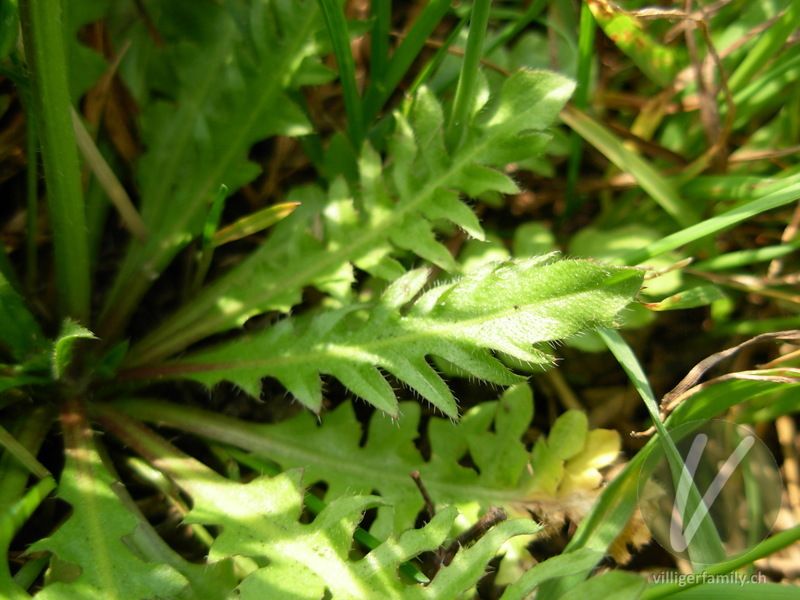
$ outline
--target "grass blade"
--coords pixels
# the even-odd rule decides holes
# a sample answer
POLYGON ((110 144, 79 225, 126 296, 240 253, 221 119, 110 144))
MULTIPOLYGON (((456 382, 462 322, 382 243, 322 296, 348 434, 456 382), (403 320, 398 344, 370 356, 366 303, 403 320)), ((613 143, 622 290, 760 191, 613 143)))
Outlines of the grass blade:
POLYGON ((389 41, 391 33, 392 4, 391 0, 376 0, 372 2, 371 10, 371 14, 374 21, 371 36, 371 47, 370 62, 371 76, 372 80, 380 79, 385 71, 388 62, 389 46, 389 41))
POLYGON ((62 28, 60 0, 23 0, 20 4, 22 28, 33 92, 33 118, 39 138, 48 191, 47 198, 50 210, 55 250, 56 272, 62 316, 70 316, 84 323, 88 323, 90 293, 89 256, 83 197, 77 149, 70 114, 71 104, 67 80, 67 69, 62 28))
POLYGON ((495 50, 509 42, 529 26, 543 11, 548 0, 533 0, 523 14, 515 18, 513 22, 503 32, 496 36, 487 49, 486 56, 491 55, 495 50))
POLYGON ((758 263, 770 261, 791 254, 800 248, 800 239, 790 243, 754 249, 750 249, 732 252, 696 263, 691 266, 695 270, 716 271, 720 270, 742 268, 751 266, 758 263))
POLYGON ((780 188, 764 196, 741 205, 726 212, 708 219, 667 236, 640 250, 628 253, 619 258, 622 264, 635 265, 704 237, 718 232, 761 213, 794 202, 800 195, 800 177, 796 176, 782 183, 780 188))
POLYGON ((348 121, 348 132, 350 140, 356 148, 359 148, 364 138, 364 127, 362 119, 361 100, 358 90, 355 73, 355 64, 350 45, 350 37, 341 2, 334 0, 319 0, 325 19, 339 70, 339 74, 348 121))
POLYGON ((137 238, 142 239, 146 238, 148 234, 147 228, 125 189, 97 147, 77 112, 70 106, 71 116, 77 143, 88 165, 105 192, 108 198, 117 210, 121 219, 125 225, 137 238))
POLYGON ((467 122, 470 109, 474 101, 474 89, 483 49, 483 44, 488 24, 491 0, 477 0, 473 3, 468 40, 461 72, 456 92, 453 109, 447 127, 447 139, 450 146, 455 147, 459 143, 467 122))
MULTIPOLYGON (((763 541, 751 550, 740 556, 710 567, 704 571, 708 576, 725 575, 750 564, 759 559, 772 554, 800 540, 800 524, 790 529, 781 532, 763 541)), ((653 600, 674 595, 692 588, 696 588, 703 582, 701 577, 694 583, 683 582, 679 583, 651 584, 641 597, 641 600, 653 600)), ((700 598, 711 598, 715 596, 705 593, 718 587, 705 585, 702 589, 704 594, 693 594, 685 597, 700 598)), ((796 596, 796 591, 788 595, 766 595, 765 598, 792 598, 796 596)), ((767 588, 762 585, 758 585, 759 597, 761 597, 761 591, 767 588)), ((741 598, 752 598, 752 592, 748 592, 741 598)), ((791 586, 780 585, 781 588, 791 590, 791 586)), ((731 598, 736 597, 728 595, 719 597, 731 598)), ((719 588, 728 590, 729 588, 719 588)))
POLYGON ((729 89, 734 92, 740 89, 750 82, 760 69, 778 53, 790 35, 797 31, 800 26, 800 2, 793 0, 782 17, 764 32, 753 49, 746 54, 745 58, 733 73, 728 82, 729 89))
POLYGON ((389 60, 383 73, 373 73, 373 79, 364 96, 363 105, 363 122, 368 125, 377 116, 412 64, 417 58, 428 38, 450 8, 451 0, 431 0, 416 20, 406 36, 389 60))
MULTIPOLYGON (((703 502, 695 485, 691 474, 687 471, 679 452, 660 417, 658 402, 643 370, 628 344, 616 330, 600 328, 598 333, 624 369, 642 398, 655 426, 671 468, 674 482, 678 488, 678 496, 682 495, 680 491, 684 484, 688 484, 687 497, 682 501, 678 498, 681 515, 696 514, 696 508, 703 502)), ((720 540, 718 531, 707 512, 701 522, 693 539, 697 543, 689 545, 688 549, 695 567, 704 566, 718 563, 725 559, 725 553, 720 540)))
POLYGON ((649 162, 627 147, 606 127, 585 113, 573 107, 568 107, 560 113, 563 121, 619 168, 623 171, 628 172, 634 177, 642 188, 646 192, 681 226, 687 227, 697 223, 699 219, 692 208, 679 197, 673 186, 654 169, 649 162))
MULTIPOLYGON (((575 107, 582 111, 586 109, 588 102, 592 60, 594 55, 595 27, 595 22, 589 3, 582 3, 581 11, 578 50, 577 84, 573 99, 573 103, 575 107)), ((580 169, 582 152, 582 140, 577 131, 573 130, 570 137, 570 150, 567 175, 566 206, 564 218, 569 218, 578 208, 581 202, 576 196, 576 187, 580 169)))

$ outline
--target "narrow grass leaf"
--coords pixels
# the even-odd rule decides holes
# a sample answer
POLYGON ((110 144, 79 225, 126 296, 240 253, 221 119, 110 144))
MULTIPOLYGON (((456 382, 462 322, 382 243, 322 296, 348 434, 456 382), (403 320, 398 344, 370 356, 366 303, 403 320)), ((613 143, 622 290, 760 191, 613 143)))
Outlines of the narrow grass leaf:
MULTIPOLYGON (((579 37, 578 42, 578 57, 577 86, 573 101, 574 106, 580 110, 586 110, 589 97, 591 70, 595 55, 594 45, 596 26, 590 3, 586 2, 581 5, 579 37)), ((565 219, 576 212, 581 200, 576 197, 576 187, 580 169, 582 152, 582 143, 581 138, 577 131, 573 130, 570 137, 570 143, 569 160, 567 170, 567 182, 565 219)))
POLYGON ((788 3, 786 10, 779 20, 771 25, 760 37, 754 47, 746 53, 744 59, 733 72, 728 81, 728 86, 733 92, 737 91, 752 81, 757 74, 769 61, 774 59, 781 49, 789 36, 800 28, 800 3, 792 1, 788 3))
POLYGON ((91 284, 89 276, 89 252, 87 239, 84 233, 86 229, 85 211, 78 154, 70 113, 71 103, 67 80, 67 69, 60 0, 23 0, 20 4, 23 39, 32 82, 33 114, 29 117, 37 122, 36 129, 41 147, 43 165, 48 191, 47 198, 52 224, 60 308, 63 317, 72 317, 84 323, 89 323, 91 284))
POLYGON ((463 137, 464 129, 468 123, 468 116, 472 111, 475 101, 476 94, 474 93, 478 70, 483 50, 483 44, 487 29, 491 4, 491 0, 475 0, 472 4, 467 44, 456 92, 452 112, 448 120, 446 130, 446 137, 448 144, 451 148, 455 148, 463 137))
POLYGON ((800 181, 795 177, 781 185, 782 189, 776 190, 760 198, 747 202, 719 215, 711 217, 701 222, 664 237, 642 249, 625 254, 619 259, 625 264, 639 264, 652 258, 728 228, 763 212, 783 206, 796 200, 800 195, 800 181))
POLYGON ((627 13, 611 2, 600 0, 587 3, 598 23, 605 33, 617 46, 620 50, 630 57, 648 78, 660 86, 665 87, 671 83, 679 71, 689 62, 686 50, 681 47, 669 47, 656 42, 644 29, 641 22, 637 21, 633 15, 627 13))
POLYGON ((691 264, 693 269, 703 271, 714 271, 745 268, 755 264, 769 261, 789 255, 800 249, 800 240, 784 244, 753 249, 743 250, 728 253, 691 264))
MULTIPOLYGON (((692 590, 697 590, 707 593, 717 588, 717 584, 703 584, 705 577, 732 574, 736 571, 753 563, 757 560, 775 553, 797 542, 800 538, 800 525, 796 525, 791 528, 780 532, 765 540, 747 552, 733 559, 711 566, 704 570, 704 577, 697 577, 691 582, 650 584, 641 596, 642 600, 655 600, 659 598, 672 597, 678 594, 692 590)), ((753 598, 753 588, 737 584, 740 590, 746 591, 747 595, 742 597, 753 598)), ((780 584, 780 588, 792 590, 792 586, 780 584)), ((755 588, 759 591, 767 584, 758 584, 755 588)), ((697 595, 692 598, 703 598, 712 596, 697 595)), ((773 588, 770 593, 776 593, 777 588, 773 588)), ((782 599, 784 595, 779 595, 775 597, 782 599)))
POLYGON ((264 230, 290 215, 299 204, 295 202, 288 202, 267 207, 240 219, 233 223, 215 232, 211 240, 213 247, 218 247, 227 243, 244 238, 264 230))
MULTIPOLYGON (((784 584, 760 582, 747 582, 748 575, 738 574, 742 579, 743 583, 711 583, 689 589, 684 589, 675 593, 657 597, 666 597, 678 600, 750 600, 756 595, 761 600, 795 600, 797 592, 794 586, 784 584), (757 595, 752 588, 757 588, 757 595)), ((654 598, 657 596, 649 596, 643 595, 642 598, 654 598)))
POLYGON ((355 148, 359 148, 364 138, 364 124, 362 120, 361 99, 358 89, 355 72, 355 63, 350 44, 350 38, 348 26, 344 15, 342 2, 338 0, 319 0, 332 44, 339 72, 339 79, 342 86, 342 92, 348 119, 348 129, 350 140, 355 148))
POLYGON ((647 302, 641 304, 651 310, 658 312, 672 310, 679 310, 709 305, 713 302, 722 299, 726 297, 718 287, 711 285, 703 285, 684 290, 679 293, 668 297, 658 302, 647 302))
POLYGON ((647 585, 647 579, 641 575, 620 570, 616 570, 589 579, 577 585, 562 596, 560 600, 638 600, 647 585))
MULTIPOLYGON (((658 441, 662 445, 672 471, 673 479, 676 489, 687 480, 688 484, 687 498, 680 500, 683 520, 693 519, 698 506, 703 502, 691 476, 688 472, 681 456, 661 419, 658 403, 642 368, 629 346, 616 330, 601 329, 597 331, 628 375, 631 381, 641 396, 659 434, 658 441)), ((721 562, 726 557, 717 529, 707 512, 700 522, 697 534, 693 539, 697 542, 687 547, 694 564, 707 566, 721 562)))
POLYGON ((651 164, 635 152, 627 148, 615 134, 585 113, 569 106, 560 114, 563 121, 619 168, 631 174, 639 184, 659 205, 669 215, 682 227, 688 227, 697 223, 699 219, 693 208, 681 199, 671 183, 658 173, 651 164))
POLYGON ((430 0, 423 9, 391 57, 384 71, 380 73, 373 73, 373 78, 364 96, 363 107, 363 121, 368 126, 382 109, 420 53, 427 41, 446 13, 450 10, 451 0, 430 0))

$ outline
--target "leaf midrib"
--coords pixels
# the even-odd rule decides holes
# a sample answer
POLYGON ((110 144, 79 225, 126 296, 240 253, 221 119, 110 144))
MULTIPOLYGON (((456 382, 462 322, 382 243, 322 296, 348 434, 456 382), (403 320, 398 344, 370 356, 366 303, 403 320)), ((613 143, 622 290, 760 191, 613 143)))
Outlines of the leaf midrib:
MULTIPOLYGON (((169 364, 171 367, 187 366, 187 372, 215 371, 220 370, 229 372, 241 369, 258 368, 264 370, 265 376, 270 374, 268 366, 285 366, 297 363, 310 363, 332 357, 348 359, 352 361, 357 352, 379 356, 380 349, 393 346, 415 347, 418 342, 427 338, 452 340, 454 332, 471 327, 475 327, 511 316, 524 317, 528 312, 546 310, 548 306, 562 302, 566 298, 579 298, 583 296, 598 294, 598 289, 576 292, 568 292, 553 296, 545 300, 536 302, 517 309, 506 310, 461 321, 449 321, 432 327, 430 319, 405 317, 395 324, 395 330, 403 329, 403 323, 416 323, 411 332, 401 336, 387 337, 368 342, 352 345, 329 343, 320 345, 318 351, 245 361, 237 361, 205 363, 195 361, 203 358, 202 354, 169 364)), ((547 339, 529 340, 530 344, 547 341, 547 339)), ((170 375, 180 374, 180 370, 171 370, 170 375)), ((368 335, 370 331, 365 331, 362 335, 368 335)))
MULTIPOLYGON (((345 473, 354 480, 365 482, 381 478, 383 486, 392 486, 410 489, 416 487, 408 474, 387 470, 384 463, 371 463, 369 455, 365 452, 362 462, 353 462, 350 455, 340 455, 328 448, 320 453, 277 437, 269 426, 244 423, 219 415, 207 414, 203 411, 184 407, 176 407, 168 403, 145 400, 135 400, 127 406, 121 404, 117 405, 130 415, 143 420, 155 422, 258 453, 265 457, 278 462, 285 460, 284 468, 293 468, 311 465, 328 473, 345 473)), ((472 484, 468 485, 426 479, 426 487, 434 491, 439 491, 438 497, 455 498, 468 496, 489 501, 504 501, 511 502, 520 500, 520 490, 500 490, 472 484)), ((431 464, 423 461, 421 456, 418 466, 422 469, 431 464)))
MULTIPOLYGON (((207 172, 203 184, 196 186, 197 190, 193 198, 192 208, 182 211, 170 228, 173 233, 161 235, 158 239, 173 238, 175 233, 184 230, 188 221, 196 215, 195 205, 208 197, 212 188, 240 152, 242 141, 251 129, 256 117, 260 116, 266 103, 274 98, 283 88, 284 78, 274 76, 276 72, 280 73, 287 69, 292 60, 296 60, 297 49, 308 41, 308 31, 316 15, 316 2, 313 7, 305 12, 306 19, 301 28, 296 28, 292 44, 283 47, 283 52, 273 64, 278 65, 269 70, 270 76, 259 78, 262 82, 266 79, 267 85, 257 97, 241 126, 230 135, 219 160, 215 162, 215 169, 207 172)), ((177 251, 177 245, 157 243, 149 257, 140 249, 141 254, 145 254, 138 259, 139 266, 148 265, 149 269, 131 267, 128 276, 140 281, 148 279, 148 273, 154 268, 158 273, 177 251)), ((174 177, 163 177, 162 192, 153 194, 159 206, 166 205, 164 196, 169 192, 168 184, 172 184, 174 177)), ((193 122, 191 118, 195 113, 188 111, 180 147, 184 147, 189 140, 193 122)), ((205 81, 204 92, 211 92, 216 72, 209 68, 209 75, 205 81)), ((183 156, 182 152, 176 151, 171 154, 174 158, 173 171, 177 168, 183 156)), ((121 290, 126 287, 124 279, 120 277, 113 290, 121 290)), ((220 52, 218 64, 222 64, 225 59, 224 53, 220 52)), ((140 283, 134 283, 133 289, 141 287, 140 283)), ((131 253, 136 256, 136 250, 131 253)))
POLYGON ((292 270, 293 274, 285 278, 278 277, 267 290, 249 301, 235 313, 229 314, 218 312, 211 317, 206 314, 215 308, 219 298, 225 295, 218 290, 227 288, 236 280, 249 278, 253 269, 258 263, 252 260, 245 264, 249 267, 241 273, 232 272, 202 294, 194 305, 188 305, 171 319, 161 335, 152 339, 145 347, 133 349, 133 353, 138 355, 153 347, 160 346, 149 358, 153 362, 176 352, 211 333, 226 329, 230 323, 259 305, 264 305, 287 289, 298 289, 332 267, 355 259, 363 249, 378 238, 385 237, 388 230, 408 213, 430 200, 435 192, 466 166, 472 163, 474 158, 496 138, 487 135, 479 143, 474 145, 451 163, 450 168, 425 184, 415 199, 403 203, 374 222, 373 227, 364 230, 362 237, 333 252, 321 251, 306 257, 301 267, 292 270))

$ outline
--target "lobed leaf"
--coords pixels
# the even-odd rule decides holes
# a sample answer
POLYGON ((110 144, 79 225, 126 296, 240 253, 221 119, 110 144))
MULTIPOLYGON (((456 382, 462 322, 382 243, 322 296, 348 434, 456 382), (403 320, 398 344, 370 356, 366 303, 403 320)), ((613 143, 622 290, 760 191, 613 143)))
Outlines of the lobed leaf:
POLYGON ((496 100, 471 123, 462 145, 450 153, 445 147, 442 132, 444 121, 442 107, 431 92, 423 88, 395 117, 395 130, 390 142, 393 161, 384 166, 375 152, 366 146, 360 161, 360 190, 351 190, 342 181, 333 185, 321 213, 326 236, 323 243, 307 244, 301 253, 292 239, 302 238, 320 216, 297 211, 284 222, 281 232, 293 228, 295 237, 278 233, 236 268, 217 281, 151 335, 132 349, 132 364, 143 364, 169 355, 210 334, 239 326, 250 316, 269 310, 285 311, 300 298, 302 287, 329 278, 345 278, 351 263, 373 275, 393 280, 403 271, 389 256, 398 248, 408 250, 448 271, 456 267, 447 249, 435 239, 432 220, 445 218, 481 240, 484 234, 473 212, 459 197, 459 192, 472 197, 489 191, 514 192, 518 189, 509 176, 494 168, 541 153, 548 138, 541 130, 553 123, 574 87, 571 81, 554 73, 521 71, 509 77, 496 100))
POLYGON ((442 568, 427 588, 403 583, 396 572, 401 564, 425 551, 435 550, 443 543, 457 515, 455 508, 443 509, 424 527, 393 536, 359 560, 350 559, 353 533, 365 510, 381 502, 379 498, 368 496, 344 496, 333 501, 309 524, 298 523, 304 501, 298 470, 271 478, 261 477, 247 484, 232 483, 217 476, 198 486, 195 508, 186 519, 192 522, 221 525, 223 530, 211 547, 210 556, 213 560, 239 553, 265 559, 269 564, 246 577, 239 588, 243 600, 272 597, 304 599, 317 599, 328 593, 332 599, 412 599, 457 597, 474 585, 485 573, 485 565, 496 553, 500 545, 512 536, 535 532, 538 528, 531 520, 520 519, 507 522, 495 527, 471 548, 460 550, 451 564, 442 568))
POLYGON ((508 521, 488 530, 472 547, 458 550, 451 564, 442 566, 428 587, 403 582, 398 572, 401 565, 423 552, 436 550, 444 543, 458 514, 454 507, 444 507, 423 527, 394 534, 361 557, 359 548, 353 544, 354 532, 366 509, 385 503, 380 497, 346 494, 333 500, 309 523, 302 522, 304 499, 301 470, 290 470, 273 477, 261 476, 247 483, 231 481, 175 448, 146 428, 108 407, 98 407, 94 414, 122 439, 150 458, 153 464, 193 498, 193 507, 185 521, 218 526, 220 530, 209 551, 209 560, 222 560, 235 555, 249 556, 263 566, 245 576, 238 589, 243 599, 267 598, 318 599, 326 595, 333 599, 420 599, 456 598, 475 585, 485 573, 485 565, 510 537, 536 532, 540 527, 528 518, 508 521))
POLYGON ((396 310, 398 293, 406 301, 416 294, 424 281, 424 272, 415 271, 391 284, 383 302, 364 310, 365 318, 353 326, 346 317, 357 308, 351 306, 314 317, 286 319, 274 327, 170 363, 161 368, 158 374, 180 375, 211 385, 227 379, 254 395, 259 395, 260 380, 268 375, 276 378, 307 407, 318 411, 322 401, 320 373, 333 375, 353 392, 389 414, 397 415, 397 399, 380 368, 394 375, 451 418, 457 418, 457 404, 446 384, 427 362, 428 355, 442 357, 472 375, 506 386, 520 380, 488 352, 498 351, 533 364, 546 364, 553 359, 531 345, 559 340, 602 325, 613 325, 615 317, 639 291, 643 273, 634 269, 602 266, 586 261, 559 260, 553 255, 488 265, 455 282, 438 286, 423 294, 403 315, 396 310))
MULTIPOLYGON (((380 539, 413 526, 425 503, 409 474, 417 470, 437 509, 454 505, 470 523, 491 506, 501 506, 513 515, 527 515, 532 508, 547 524, 557 524, 566 514, 577 523, 585 513, 598 489, 597 469, 615 461, 619 450, 619 437, 614 431, 597 429, 584 436, 579 451, 572 459, 551 461, 559 466, 560 475, 549 489, 541 483, 536 462, 532 463, 534 475, 529 472, 532 457, 521 438, 529 427, 534 410, 531 388, 525 384, 509 388, 498 401, 484 402, 470 409, 458 424, 443 418, 429 418, 426 430, 420 432, 421 408, 417 402, 404 402, 399 406, 402 418, 394 421, 377 411, 370 420, 365 441, 359 443, 364 434, 349 402, 323 417, 321 427, 316 417, 306 412, 281 423, 265 425, 249 423, 205 411, 156 401, 132 400, 117 405, 134 418, 161 423, 247 450, 286 469, 301 468, 308 483, 326 482, 326 501, 348 494, 378 493, 382 500, 370 532, 380 539), (415 441, 421 435, 430 442, 430 459, 423 459, 415 441), (468 455, 476 468, 461 466, 468 455)), ((559 447, 568 442, 572 435, 559 428, 545 437, 549 446, 559 447)))
POLYGON ((52 535, 33 544, 29 551, 49 550, 57 557, 49 583, 37 597, 44 600, 65 598, 94 600, 101 597, 111 600, 133 600, 174 595, 186 585, 186 579, 166 564, 147 563, 131 552, 124 542, 123 537, 131 534, 139 521, 122 505, 112 488, 113 478, 103 463, 94 445, 91 432, 80 410, 74 410, 76 402, 67 402, 63 416, 66 463, 60 479, 58 496, 72 506, 72 514, 52 535))
POLYGON ((205 0, 199 9, 196 1, 182 1, 159 10, 159 28, 169 31, 197 30, 196 39, 179 39, 157 53, 161 59, 149 65, 150 78, 160 89, 150 91, 142 117, 142 138, 147 150, 140 162, 138 170, 142 217, 151 235, 144 243, 133 239, 107 300, 103 315, 105 331, 115 331, 154 280, 184 246, 201 233, 209 207, 221 183, 233 192, 256 177, 259 168, 247 158, 253 143, 275 135, 299 135, 311 132, 306 117, 288 95, 289 90, 296 89, 304 71, 315 68, 313 58, 321 49, 314 35, 322 26, 317 3, 310 0, 294 2, 259 0, 252 2, 241 24, 221 5, 205 0))

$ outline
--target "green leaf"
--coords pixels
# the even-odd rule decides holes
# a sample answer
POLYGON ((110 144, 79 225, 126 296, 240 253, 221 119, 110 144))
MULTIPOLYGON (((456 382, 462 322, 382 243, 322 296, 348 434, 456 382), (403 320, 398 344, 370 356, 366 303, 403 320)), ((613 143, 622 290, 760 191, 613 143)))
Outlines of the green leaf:
POLYGON ((522 439, 528 428, 533 410, 531 390, 526 384, 509 388, 498 401, 481 403, 468 411, 460 423, 433 417, 427 420, 427 429, 420 430, 421 408, 417 402, 403 402, 398 408, 403 417, 395 421, 377 411, 370 420, 365 442, 359 443, 364 433, 351 403, 345 403, 320 419, 306 412, 281 423, 265 425, 249 423, 210 412, 157 401, 133 400, 120 402, 117 406, 138 420, 155 421, 247 450, 284 468, 302 468, 308 483, 326 482, 326 501, 348 494, 378 493, 387 506, 380 506, 370 532, 378 538, 412 527, 424 506, 423 499, 409 474, 417 470, 437 509, 453 505, 472 523, 491 506, 503 507, 513 516, 529 515, 528 509, 535 508, 544 521, 557 523, 568 507, 572 518, 578 520, 599 484, 589 473, 615 460, 619 446, 619 436, 613 431, 595 430, 589 433, 616 436, 616 451, 598 453, 590 460, 579 453, 574 459, 559 461, 562 471, 582 481, 581 489, 569 479, 554 482, 555 493, 543 487, 528 471, 530 456, 522 439), (414 442, 420 435, 430 443, 430 458, 424 460, 414 442), (469 455, 477 468, 459 465, 469 455), (558 484, 571 484, 571 491, 563 493, 558 484), (586 478, 580 479, 581 469, 585 469, 586 478))
POLYGON ((680 225, 685 228, 702 225, 693 207, 679 196, 672 183, 666 180, 649 162, 627 147, 613 132, 587 114, 571 107, 563 112, 562 119, 568 125, 601 152, 620 169, 631 174, 639 184, 661 207, 668 214, 680 225))
POLYGON ((72 34, 67 36, 65 40, 69 78, 70 94, 76 104, 82 97, 108 69, 108 65, 101 54, 94 49, 79 42, 78 35, 80 30, 91 23, 99 21, 105 17, 111 4, 110 0, 98 0, 91 2, 62 2, 65 29, 72 34))
POLYGON ((794 600, 797 594, 796 586, 776 583, 759 583, 750 585, 737 583, 714 583, 695 587, 668 596, 677 600, 749 600, 757 594, 759 600, 794 600), (757 588, 757 592, 753 590, 753 586, 757 588))
POLYGON ((66 375, 75 358, 75 351, 81 339, 97 339, 92 332, 70 319, 66 319, 63 323, 59 335, 54 342, 51 356, 52 374, 55 379, 60 379, 66 375))
POLYGON ((618 259, 625 264, 638 264, 687 244, 718 232, 751 218, 755 215, 768 211, 796 201, 800 192, 800 178, 796 175, 784 179, 770 189, 769 193, 737 205, 731 209, 673 233, 655 241, 644 248, 628 252, 618 259))
POLYGON ((0 393, 7 391, 11 389, 28 385, 45 385, 50 383, 53 381, 48 378, 32 375, 16 375, 14 370, 12 370, 12 374, 8 376, 5 372, 0 375, 0 393))
MULTIPOLYGON (((675 482, 687 477, 689 482, 686 506, 690 511, 702 501, 701 497, 674 442, 661 419, 657 400, 642 368, 628 344, 616 330, 600 329, 598 331, 627 374, 640 395, 652 419, 659 435, 657 439, 665 453, 675 482)), ((720 540, 719 532, 707 514, 701 521, 695 543, 688 546, 692 562, 698 565, 712 565, 722 561, 726 556, 720 540)))
POLYGON ((0 3, 0 59, 3 59, 10 54, 15 47, 19 31, 19 12, 17 4, 17 0, 2 0, 0 3))
POLYGON ((535 590, 542 582, 563 577, 567 575, 574 575, 587 571, 597 564, 603 556, 602 552, 584 548, 573 552, 566 553, 550 558, 528 570, 518 581, 507 587, 500 600, 522 600, 535 590))
POLYGON ((42 345, 44 337, 35 319, 25 305, 24 301, 2 274, 0 274, 0 344, 7 346, 11 356, 18 361, 22 361, 31 353, 42 345))
POLYGON ((65 405, 65 413, 62 419, 65 445, 66 463, 59 482, 58 496, 72 506, 72 514, 52 535, 33 544, 29 551, 49 550, 65 567, 60 572, 69 574, 68 578, 59 581, 58 574, 36 597, 45 600, 64 598, 94 600, 100 597, 111 600, 136 600, 174 595, 187 583, 178 573, 165 564, 145 563, 130 551, 123 540, 138 525, 138 519, 122 505, 111 487, 114 481, 97 453, 89 426, 76 402, 72 401, 65 405))
POLYGON ((240 325, 248 317, 267 310, 287 311, 286 298, 298 302, 302 288, 343 272, 343 267, 351 263, 377 276, 397 275, 385 260, 396 247, 407 249, 445 269, 456 268, 448 250, 435 239, 431 222, 444 217, 480 240, 484 235, 474 214, 458 196, 459 191, 468 195, 488 191, 516 191, 516 185, 500 171, 509 163, 541 153, 548 138, 541 130, 553 123, 574 87, 571 81, 554 73, 521 71, 509 77, 496 100, 496 105, 477 115, 462 143, 452 154, 445 147, 442 132, 444 121, 442 108, 430 90, 422 89, 395 117, 395 130, 390 143, 393 160, 384 166, 375 152, 366 146, 359 162, 361 193, 345 190, 342 183, 332 186, 327 204, 337 209, 323 212, 323 223, 328 237, 315 249, 297 250, 295 241, 320 218, 298 210, 280 225, 295 228, 296 236, 290 238, 278 233, 236 268, 216 282, 132 350, 131 363, 139 364, 169 355, 210 334, 240 325))
POLYGON ((458 598, 459 594, 470 588, 486 574, 486 566, 496 554, 501 545, 511 537, 536 533, 541 528, 528 519, 514 519, 495 526, 472 547, 465 549, 461 548, 451 563, 440 571, 431 583, 419 597, 431 600, 437 600, 443 598, 458 598))
POLYGON ((717 300, 725 298, 725 294, 716 286, 712 285, 701 285, 681 291, 658 302, 652 303, 643 303, 649 310, 658 311, 679 310, 702 306, 706 306, 717 300))
MULTIPOLYGON (((223 380, 231 381, 257 396, 262 377, 274 376, 305 405, 316 411, 322 405, 320 373, 333 375, 359 396, 392 415, 396 414, 396 395, 378 368, 393 374, 450 417, 457 417, 457 404, 445 383, 426 361, 427 356, 440 356, 476 377, 507 385, 518 380, 487 351, 499 351, 533 364, 547 364, 553 359, 531 345, 561 339, 601 325, 613 325, 616 316, 636 294, 642 280, 642 271, 616 267, 606 267, 584 261, 557 260, 553 255, 486 266, 453 283, 437 286, 421 296, 404 315, 389 305, 379 303, 366 311, 366 321, 352 327, 345 318, 355 307, 324 313, 314 318, 287 319, 272 328, 166 364, 158 374, 180 375, 211 385, 223 380)), ((421 272, 414 272, 391 285, 386 295, 392 300, 399 290, 414 289, 421 281, 421 272)))
POLYGON ((28 117, 34 128, 43 163, 56 266, 57 294, 62 317, 71 317, 87 322, 89 318, 91 290, 89 250, 85 233, 86 219, 78 153, 70 114, 71 102, 69 95, 66 58, 60 0, 42 0, 35 2, 23 1, 20 5, 23 43, 25 47, 26 70, 31 92, 28 117))
POLYGON ((588 429, 588 420, 584 412, 576 410, 570 410, 559 416, 553 425, 548 438, 548 445, 556 457, 562 460, 571 458, 580 452, 584 446, 588 429))
MULTIPOLYGON (((146 242, 132 241, 104 308, 102 330, 105 334, 119 330, 155 277, 163 271, 179 250, 202 232, 209 206, 222 183, 233 193, 258 175, 259 168, 247 158, 253 143, 275 135, 299 135, 311 132, 306 117, 288 95, 299 72, 308 67, 321 48, 314 35, 322 26, 317 2, 309 0, 293 2, 258 0, 251 2, 241 30, 226 9, 215 2, 187 0, 169 5, 158 25, 165 30, 185 31, 187 22, 196 23, 202 43, 182 39, 159 50, 146 49, 160 58, 150 65, 150 81, 156 81, 162 89, 154 90, 142 114, 142 138, 147 151, 139 162, 138 174, 142 217, 151 234, 146 242), (164 98, 164 87, 170 97, 164 98)), ((144 46, 152 42, 145 37, 138 41, 144 46)))
POLYGON ((741 373, 742 379, 734 378, 725 378, 699 390, 692 396, 690 401, 681 403, 668 418, 668 424, 674 427, 694 420, 709 419, 734 406, 741 405, 736 414, 737 422, 756 422, 764 420, 772 420, 781 414, 797 412, 798 406, 797 395, 800 390, 800 375, 780 368, 741 373), (775 398, 776 392, 783 392, 783 397, 775 398))
POLYGON ((218 481, 195 485, 196 508, 187 517, 187 521, 221 525, 223 530, 211 547, 210 556, 212 560, 235 554, 266 558, 269 564, 248 576, 239 587, 243 600, 253 600, 272 597, 304 599, 321 598, 327 589, 333 599, 454 598, 474 585, 485 573, 485 565, 496 553, 500 545, 512 536, 535 532, 539 528, 532 521, 520 519, 504 523, 494 528, 471 548, 460 550, 451 564, 441 569, 428 588, 403 584, 396 573, 399 565, 425 551, 433 550, 443 543, 457 515, 455 508, 442 509, 425 527, 393 536, 358 561, 349 559, 353 533, 365 510, 381 502, 379 498, 368 496, 346 496, 334 500, 308 525, 297 523, 302 511, 303 494, 299 486, 299 471, 283 473, 275 478, 262 477, 247 484, 232 483, 215 476, 218 481))
POLYGON ((647 585, 647 579, 639 574, 622 571, 610 571, 600 576, 588 579, 571 589, 564 595, 560 596, 560 600, 635 600, 639 598, 647 585))
POLYGON ((627 13, 614 4, 602 2, 588 4, 598 24, 619 49, 631 58, 639 69, 652 81, 663 87, 669 85, 681 69, 690 62, 685 47, 670 47, 657 42, 645 30, 641 21, 637 20, 634 15, 627 13))
POLYGON ((220 531, 209 551, 209 560, 222 560, 232 555, 251 556, 265 565, 247 575, 239 587, 241 598, 319 599, 327 593, 333 599, 425 599, 456 598, 476 584, 485 574, 485 566, 510 537, 537 532, 541 528, 529 519, 514 519, 491 528, 472 547, 459 549, 451 563, 442 567, 427 587, 402 582, 398 573, 399 566, 425 551, 432 551, 443 545, 459 512, 453 507, 442 508, 425 527, 394 534, 358 559, 359 548, 353 545, 354 532, 365 510, 386 503, 379 497, 347 494, 334 499, 310 522, 302 522, 304 492, 301 486, 302 470, 287 471, 274 477, 261 476, 247 483, 231 482, 112 408, 100 407, 95 413, 104 423, 110 424, 119 437, 150 458, 153 465, 169 477, 193 499, 193 508, 186 518, 186 522, 220 526, 220 531))
POLYGON ((218 247, 227 243, 241 239, 268 228, 286 217, 293 212, 297 205, 294 203, 283 203, 268 207, 242 218, 231 224, 215 232, 211 240, 213 247, 218 247))

